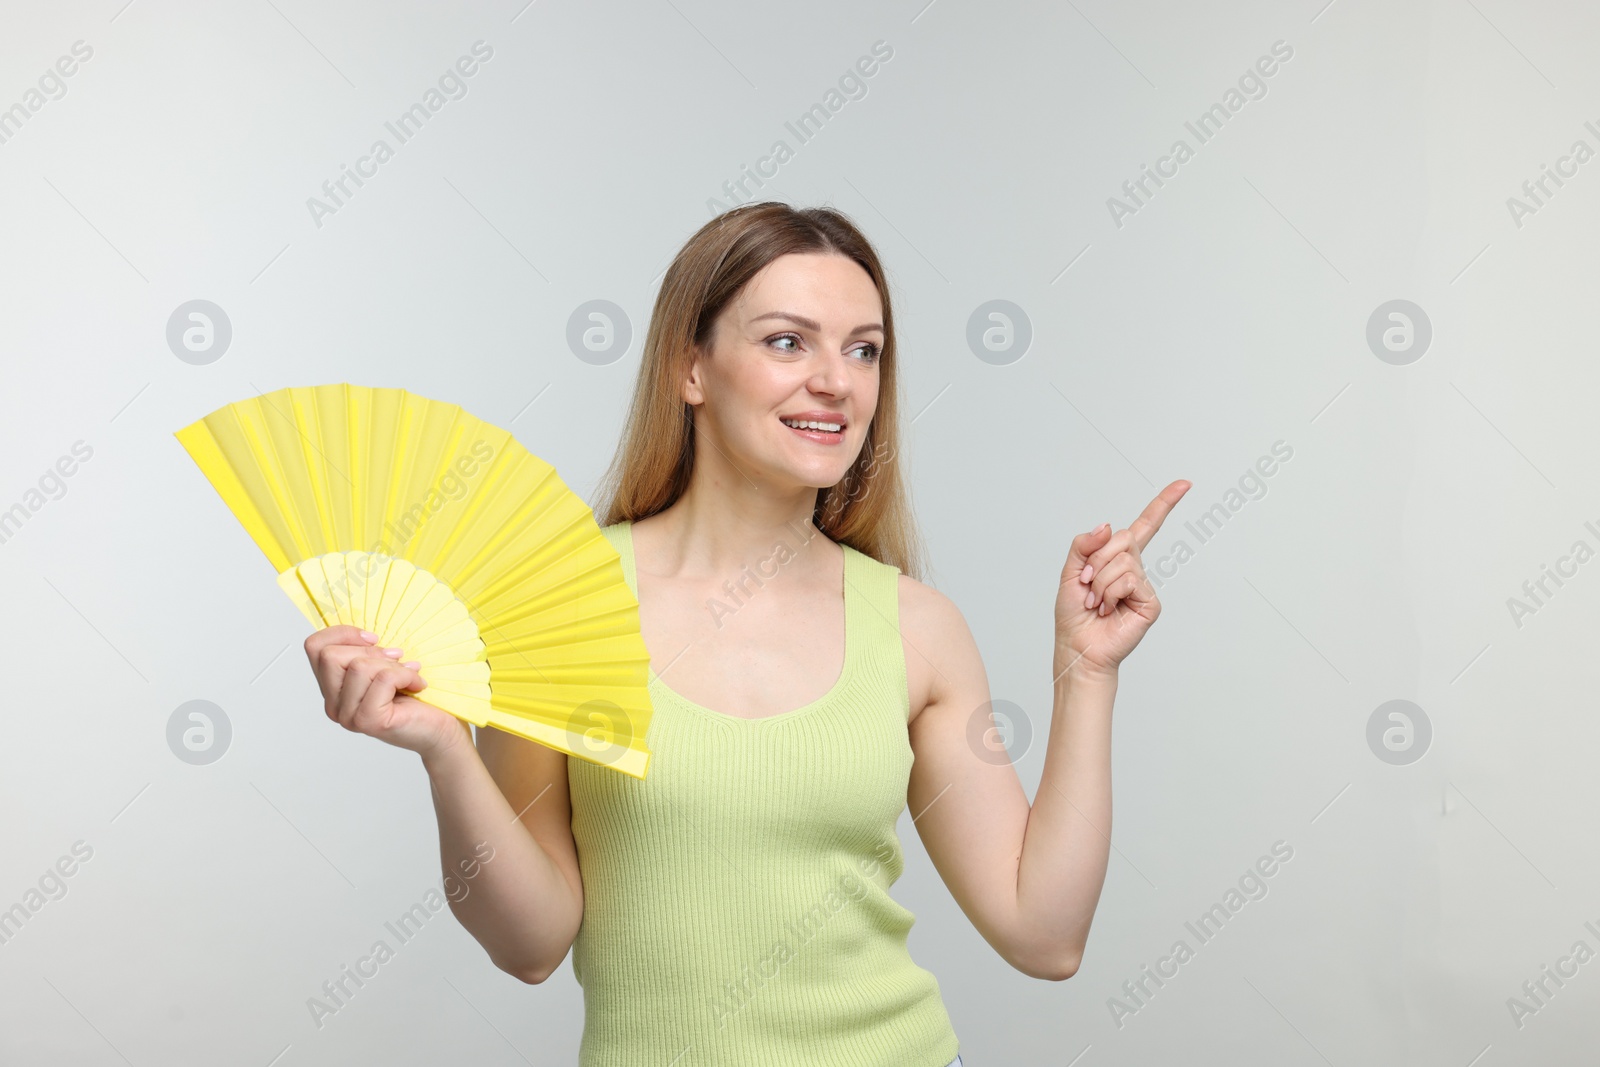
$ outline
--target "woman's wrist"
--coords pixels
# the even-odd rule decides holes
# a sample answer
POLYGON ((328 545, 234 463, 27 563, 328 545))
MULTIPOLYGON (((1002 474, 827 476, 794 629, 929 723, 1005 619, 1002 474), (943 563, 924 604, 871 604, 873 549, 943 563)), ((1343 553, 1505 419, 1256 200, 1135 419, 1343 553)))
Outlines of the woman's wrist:
POLYGON ((1116 665, 1108 666, 1092 661, 1084 654, 1071 648, 1058 645, 1053 658, 1052 676, 1057 684, 1077 681, 1115 685, 1120 668, 1116 665))
POLYGON ((477 757, 476 748, 472 741, 471 728, 465 721, 456 720, 435 745, 418 751, 424 766, 431 777, 449 776, 462 766, 462 760, 477 757))

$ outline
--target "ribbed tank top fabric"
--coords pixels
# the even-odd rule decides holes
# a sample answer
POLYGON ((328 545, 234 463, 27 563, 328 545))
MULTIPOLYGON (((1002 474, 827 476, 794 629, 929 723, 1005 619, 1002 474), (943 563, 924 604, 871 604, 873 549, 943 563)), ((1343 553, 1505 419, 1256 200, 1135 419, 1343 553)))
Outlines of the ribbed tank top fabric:
MULTIPOLYGON (((746 720, 688 702, 649 672, 653 713, 645 740, 653 755, 644 781, 576 758, 568 761, 573 830, 583 883, 585 912, 571 953, 574 973, 584 991, 585 1018, 578 1067, 944 1067, 960 1048, 933 974, 912 961, 905 942, 915 917, 888 894, 905 867, 895 824, 905 806, 912 755, 908 734, 909 701, 898 617, 897 570, 844 544, 845 666, 824 697, 778 716, 746 720)), ((628 585, 638 596, 630 522, 602 528, 619 553, 628 585)))

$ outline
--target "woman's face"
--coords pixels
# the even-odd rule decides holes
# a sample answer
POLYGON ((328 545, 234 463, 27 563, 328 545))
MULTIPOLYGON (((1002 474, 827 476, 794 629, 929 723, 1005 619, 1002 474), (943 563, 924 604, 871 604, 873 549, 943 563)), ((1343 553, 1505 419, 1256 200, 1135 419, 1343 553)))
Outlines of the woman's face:
POLYGON ((828 487, 837 483, 858 457, 878 399, 880 354, 885 339, 880 296, 868 273, 852 260, 837 254, 795 253, 779 257, 753 277, 717 318, 709 357, 696 358, 684 387, 684 399, 696 406, 696 432, 708 437, 711 448, 697 449, 701 462, 732 464, 760 487, 779 490, 828 487), (796 419, 837 425, 839 429, 795 429, 785 423, 796 419))

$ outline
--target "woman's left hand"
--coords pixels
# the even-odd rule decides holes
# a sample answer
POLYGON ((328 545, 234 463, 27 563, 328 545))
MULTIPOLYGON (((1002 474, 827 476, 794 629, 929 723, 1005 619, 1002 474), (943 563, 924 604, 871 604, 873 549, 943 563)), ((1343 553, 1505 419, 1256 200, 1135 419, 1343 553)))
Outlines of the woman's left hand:
POLYGON ((1162 490, 1128 528, 1113 532, 1109 523, 1074 538, 1063 572, 1055 610, 1056 632, 1054 678, 1068 669, 1114 675, 1120 663, 1138 644, 1160 613, 1160 604, 1146 576, 1140 554, 1192 483, 1179 479, 1162 490))

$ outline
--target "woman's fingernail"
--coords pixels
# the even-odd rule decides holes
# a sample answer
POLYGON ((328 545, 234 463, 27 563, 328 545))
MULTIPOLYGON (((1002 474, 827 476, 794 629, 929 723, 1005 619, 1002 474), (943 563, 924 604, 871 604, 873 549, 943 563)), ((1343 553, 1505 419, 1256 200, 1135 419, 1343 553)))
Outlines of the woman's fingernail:
POLYGON ((1082 572, 1081 571, 1080 579, 1086 584, 1092 579, 1093 571, 1092 565, 1086 565, 1082 572))
POLYGON ((410 661, 405 661, 402 666, 412 669, 417 669, 421 666, 419 661, 412 660, 410 661))
POLYGON ((1094 608, 1096 593, 1091 589, 1086 596, 1085 605, 1086 608, 1094 608))
POLYGON ((376 634, 364 630, 360 631, 360 636, 369 642, 377 642, 378 638, 376 634))
POLYGON ((383 648, 383 654, 390 658, 397 658, 401 655, 403 650, 399 648, 383 648))

